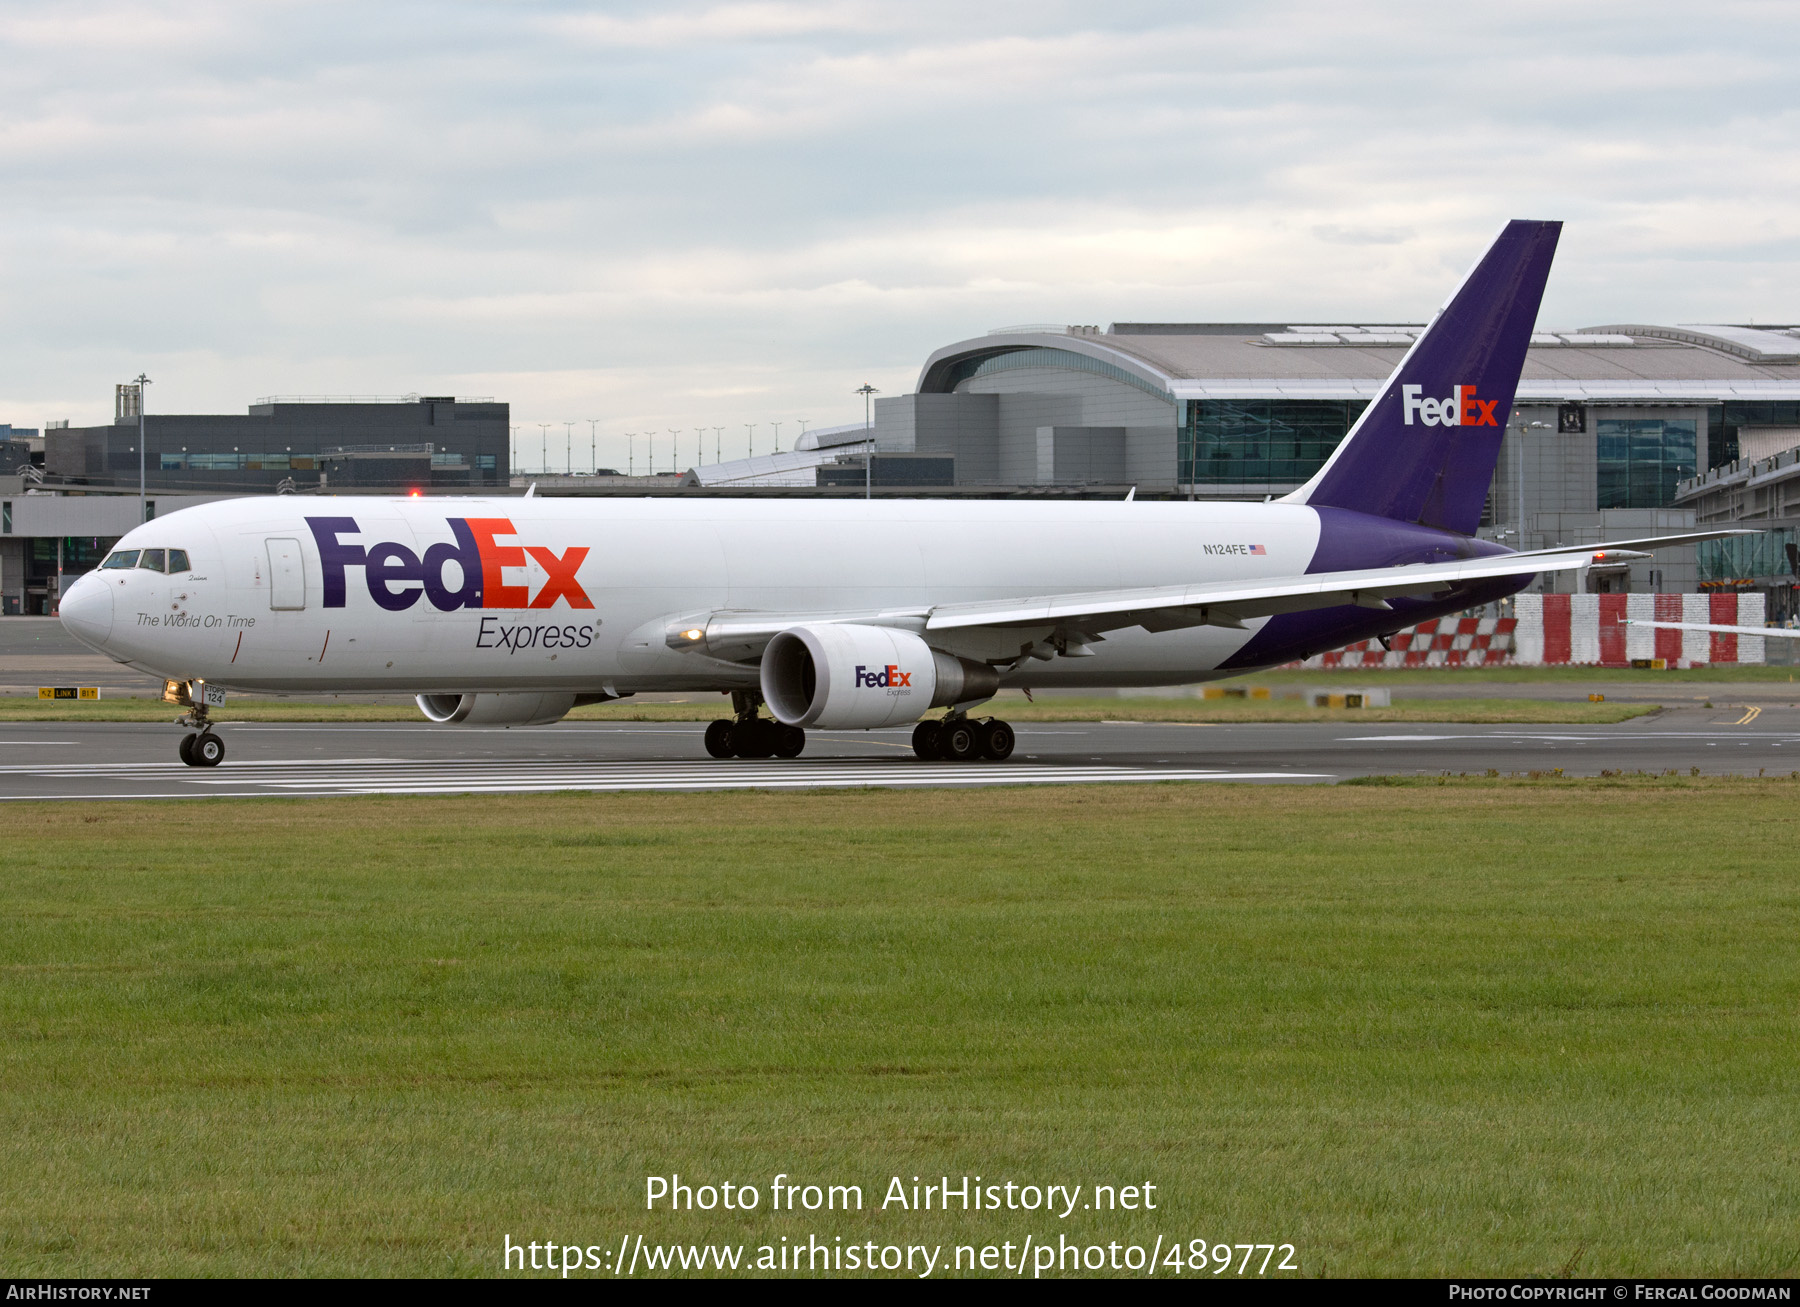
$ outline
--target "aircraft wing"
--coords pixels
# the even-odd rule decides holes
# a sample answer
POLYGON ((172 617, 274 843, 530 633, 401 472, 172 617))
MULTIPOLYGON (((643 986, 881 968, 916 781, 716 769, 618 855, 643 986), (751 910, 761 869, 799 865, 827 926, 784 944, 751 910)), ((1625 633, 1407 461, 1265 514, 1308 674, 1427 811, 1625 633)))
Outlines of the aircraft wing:
POLYGON ((1682 544, 1744 532, 1723 530, 1648 540, 1553 549, 1436 563, 1202 584, 1032 596, 912 608, 854 612, 779 613, 737 610, 685 615, 667 623, 665 640, 671 648, 695 650, 732 661, 755 660, 775 633, 799 623, 860 623, 909 629, 929 639, 930 633, 1012 628, 1052 634, 1078 647, 1082 637, 1136 625, 1155 632, 1204 625, 1241 628, 1246 620, 1290 612, 1352 605, 1381 610, 1395 597, 1432 597, 1468 581, 1580 569, 1597 564, 1650 557, 1631 545, 1682 544))
POLYGON ((935 606, 931 611, 925 629, 942 630, 989 626, 1063 626, 1095 631, 1140 624, 1152 630, 1203 624, 1237 626, 1246 618, 1348 605, 1387 609, 1389 597, 1430 597, 1463 582, 1500 577, 1575 570, 1594 565, 1651 557, 1641 546, 1684 544, 1753 532, 1731 529, 1575 547, 1562 547, 1445 563, 1322 573, 1254 581, 1073 594, 935 606))
POLYGON ((932 609, 925 625, 928 631, 991 626, 1064 626, 1096 631, 1143 624, 1152 630, 1195 625, 1241 626, 1245 619, 1303 610, 1351 605, 1386 610, 1390 597, 1430 597, 1465 581, 1578 569, 1595 563, 1649 555, 1586 547, 1577 551, 1552 551, 1527 558, 1515 554, 1453 562, 1280 577, 1254 581, 1097 592, 942 605, 932 609))

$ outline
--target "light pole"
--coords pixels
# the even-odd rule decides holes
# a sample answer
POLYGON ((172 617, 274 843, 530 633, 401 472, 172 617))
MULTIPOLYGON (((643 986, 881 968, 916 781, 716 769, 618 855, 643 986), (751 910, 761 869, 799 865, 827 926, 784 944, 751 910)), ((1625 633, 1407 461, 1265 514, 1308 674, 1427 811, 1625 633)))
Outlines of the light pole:
POLYGON ((547 449, 547 430, 550 423, 539 423, 541 434, 540 474, 548 474, 547 449))
POLYGON ((714 427, 715 437, 715 463, 722 462, 722 427, 714 427))
POLYGON ((879 391, 870 384, 866 383, 855 392, 864 396, 865 400, 865 499, 872 499, 872 463, 874 455, 872 429, 872 398, 879 391))
POLYGON ((678 472, 679 453, 678 446, 680 429, 666 429, 671 436, 671 472, 678 472))
POLYGON ((782 422, 778 421, 770 423, 774 430, 774 452, 779 454, 779 428, 782 422))
POLYGON ((509 427, 510 436, 509 441, 509 477, 517 471, 517 433, 521 428, 517 425, 513 425, 509 427))
MULTIPOLYGON (((138 387, 139 429, 138 447, 140 467, 140 523, 147 520, 146 456, 145 452, 147 431, 145 416, 146 387, 152 382, 147 376, 141 372, 136 381, 138 387)), ((60 542, 59 545, 59 581, 58 598, 60 603, 61 588, 60 565, 60 542)))
MULTIPOLYGON (((810 420, 802 419, 795 420, 801 429, 801 439, 802 441, 807 433, 806 429, 809 424, 810 420)), ((798 441, 796 447, 798 447, 798 441)))
POLYGON ((1522 552, 1525 548, 1524 469, 1525 437, 1527 429, 1549 429, 1549 424, 1538 421, 1527 422, 1521 417, 1513 423, 1517 434, 1515 480, 1516 493, 1515 510, 1517 523, 1515 547, 1522 552))
POLYGON ((597 423, 600 419, 589 419, 590 425, 590 457, 591 475, 597 475, 597 423))
POLYGON ((747 444, 747 458, 754 458, 754 434, 755 424, 744 424, 748 433, 747 444))
POLYGON ((572 475, 572 428, 575 422, 569 419, 565 424, 565 475, 572 475))
POLYGON ((635 432, 627 432, 628 446, 628 476, 635 476, 635 432))
POLYGON ((703 463, 704 459, 703 445, 705 428, 701 428, 695 428, 697 439, 697 465, 703 463))

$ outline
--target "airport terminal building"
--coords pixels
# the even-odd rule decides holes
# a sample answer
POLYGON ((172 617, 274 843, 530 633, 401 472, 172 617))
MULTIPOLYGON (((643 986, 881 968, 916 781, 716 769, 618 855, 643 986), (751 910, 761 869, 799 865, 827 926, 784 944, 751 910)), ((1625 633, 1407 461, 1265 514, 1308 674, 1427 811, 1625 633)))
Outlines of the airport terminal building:
MULTIPOLYGON (((1047 493, 1125 492, 1202 499, 1260 499, 1293 491, 1319 469, 1423 328, 1417 324, 1116 323, 1109 326, 1014 326, 942 347, 927 358, 914 394, 875 400, 877 454, 954 460, 954 484, 1038 488, 1047 493)), ((1484 520, 1484 532, 1522 549, 1673 530, 1695 520, 1682 484, 1754 452, 1800 445, 1800 327, 1614 325, 1534 334, 1484 520)), ((1589 578, 1601 588, 1692 590, 1701 580, 1694 550, 1675 551, 1627 576, 1589 578)))
MULTIPOLYGON (((533 477, 541 493, 578 495, 707 494, 1114 497, 1256 500, 1287 493, 1305 482, 1329 456, 1423 328, 1416 324, 1278 324, 1237 322, 1007 327, 936 349, 924 362, 914 393, 874 399, 872 433, 860 424, 814 430, 790 452, 692 468, 682 476, 533 477)), ((1760 589, 1778 621, 1800 611, 1800 326, 1616 324, 1534 334, 1481 532, 1521 549, 1653 535, 1741 519, 1762 529, 1753 539, 1664 551, 1651 561, 1539 583, 1546 590, 1580 584, 1600 593, 1760 589)), ((203 498, 260 493, 518 493, 509 458, 509 405, 488 400, 411 397, 265 397, 240 415, 149 415, 143 419, 148 512, 203 498)), ((48 613, 58 592, 135 521, 139 452, 138 392, 118 386, 112 424, 34 432, 0 429, 0 610, 48 613)))
POLYGON ((42 431, 0 428, 0 615, 49 614, 69 582, 98 563, 118 537, 149 516, 217 498, 254 494, 510 493, 509 405, 491 400, 410 395, 394 397, 265 397, 240 414, 141 414, 137 385, 115 386, 115 417, 106 425, 79 427, 53 423, 42 431), (146 501, 139 505, 140 466, 146 501))
POLYGON ((492 401, 411 395, 396 397, 264 397, 238 415, 140 414, 137 385, 115 387, 115 420, 102 426, 56 428, 44 432, 43 470, 48 481, 61 486, 135 490, 139 483, 139 431, 143 431, 145 481, 151 490, 184 494, 256 494, 288 490, 339 493, 479 492, 509 485, 509 405, 492 401))

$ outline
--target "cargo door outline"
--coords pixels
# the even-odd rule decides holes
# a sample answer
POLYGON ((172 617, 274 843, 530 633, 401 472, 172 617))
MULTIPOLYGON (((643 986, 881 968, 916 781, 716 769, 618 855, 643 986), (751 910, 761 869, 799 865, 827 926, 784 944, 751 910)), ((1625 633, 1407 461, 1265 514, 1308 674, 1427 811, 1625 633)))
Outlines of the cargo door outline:
POLYGON ((303 553, 298 538, 269 538, 266 542, 266 550, 269 564, 270 608, 276 611, 293 611, 304 610, 306 606, 306 573, 303 553))

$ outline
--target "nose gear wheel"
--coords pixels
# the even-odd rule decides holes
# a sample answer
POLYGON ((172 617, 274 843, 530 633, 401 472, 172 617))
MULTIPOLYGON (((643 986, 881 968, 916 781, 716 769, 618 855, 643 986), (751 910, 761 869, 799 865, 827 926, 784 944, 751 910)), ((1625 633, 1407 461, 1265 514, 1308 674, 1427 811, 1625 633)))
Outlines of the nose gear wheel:
POLYGON ((208 729, 202 732, 184 736, 178 747, 179 759, 186 765, 197 767, 214 767, 222 762, 227 751, 221 738, 208 729))

